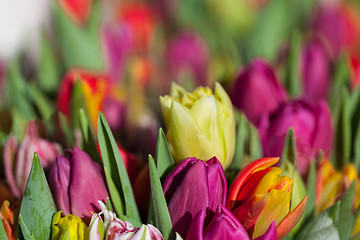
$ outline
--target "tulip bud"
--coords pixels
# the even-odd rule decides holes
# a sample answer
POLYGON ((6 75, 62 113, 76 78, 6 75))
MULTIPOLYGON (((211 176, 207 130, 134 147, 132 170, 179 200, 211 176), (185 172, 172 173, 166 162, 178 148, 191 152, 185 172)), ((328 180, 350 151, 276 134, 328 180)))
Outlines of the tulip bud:
POLYGON ((87 240, 88 238, 88 229, 86 225, 79 217, 69 214, 64 217, 61 217, 62 210, 55 213, 55 214, 52 221, 52 225, 51 240, 87 240))
POLYGON ((166 57, 172 77, 178 82, 182 82, 182 73, 189 71, 192 75, 196 81, 197 85, 206 85, 207 83, 208 52, 206 43, 204 41, 200 36, 190 32, 184 32, 176 36, 170 43, 167 49, 166 57))
POLYGON ((331 79, 330 74, 331 70, 330 68, 331 66, 330 57, 323 43, 320 38, 316 38, 307 43, 303 48, 301 52, 300 61, 300 73, 303 85, 303 94, 304 98, 312 100, 316 102, 327 98, 327 96, 331 79))
POLYGON ((281 103, 285 102, 287 96, 273 69, 266 62, 261 59, 255 59, 241 71, 239 75, 236 79, 231 94, 231 98, 234 106, 243 111, 247 118, 256 125, 263 114, 268 114, 275 110, 281 103))
POLYGON ((282 151, 286 135, 290 127, 294 129, 297 154, 296 161, 297 168, 302 176, 306 175, 310 163, 314 158, 319 150, 321 150, 327 155, 329 155, 332 146, 333 130, 332 120, 330 111, 324 100, 317 104, 312 103, 302 100, 296 100, 280 106, 268 119, 268 123, 264 118, 259 127, 259 130, 262 141, 264 156, 280 156, 282 151))
POLYGON ((73 151, 68 150, 65 154, 65 156, 58 156, 50 171, 49 182, 55 201, 59 209, 63 211, 66 215, 71 213, 82 218, 86 223, 91 218, 91 211, 95 213, 98 209, 95 207, 96 203, 99 199, 103 201, 109 196, 107 190, 99 164, 92 160, 89 155, 76 147, 74 147, 73 151))
POLYGON ((360 84, 360 59, 355 57, 356 56, 352 55, 349 60, 349 64, 350 80, 351 86, 353 89, 357 88, 360 84))
POLYGON ((209 208, 211 211, 215 211, 218 206, 225 203, 226 197, 227 185, 223 168, 215 156, 213 158, 205 162, 195 158, 188 158, 181 162, 167 177, 164 183, 163 188, 174 230, 182 236, 186 236, 189 226, 196 214, 202 210, 209 208))
POLYGON ((35 122, 31 121, 28 126, 26 134, 19 147, 15 136, 12 136, 6 143, 4 149, 4 163, 6 179, 13 194, 19 199, 21 198, 25 189, 26 185, 30 172, 34 154, 35 151, 39 156, 41 163, 44 168, 49 168, 55 160, 60 148, 60 146, 56 144, 40 138, 37 129, 35 122))
POLYGON ((215 156, 219 159, 225 169, 229 166, 233 158, 235 149, 235 121, 233 107, 227 94, 220 84, 216 82, 214 93, 207 87, 200 87, 191 93, 187 92, 180 86, 173 84, 171 92, 171 96, 160 97, 160 101, 167 131, 167 138, 172 155, 177 163, 186 158, 191 157, 195 157, 201 159, 208 159, 215 156))
POLYGON ((108 210, 103 202, 99 201, 100 208, 103 210, 99 213, 93 215, 89 227, 89 240, 119 240, 123 239, 134 240, 163 240, 162 235, 159 230, 150 224, 146 225, 142 225, 140 229, 135 227, 130 223, 126 221, 123 221, 117 218, 115 213, 108 210), (104 220, 101 219, 101 215, 104 215, 104 220))
POLYGON ((263 235, 267 230, 272 222, 275 221, 277 226, 277 234, 280 239, 288 234, 300 219, 306 207, 307 197, 304 198, 294 210, 290 212, 293 180, 286 176, 281 176, 281 168, 271 167, 278 162, 279 158, 264 158, 255 161, 246 166, 237 176, 230 187, 226 205, 234 214, 241 223, 252 239, 263 235))
POLYGON ((3 226, 8 240, 13 240, 15 239, 15 235, 14 218, 13 213, 9 207, 10 205, 8 201, 4 201, 2 204, 0 211, 0 221, 2 221, 3 226))

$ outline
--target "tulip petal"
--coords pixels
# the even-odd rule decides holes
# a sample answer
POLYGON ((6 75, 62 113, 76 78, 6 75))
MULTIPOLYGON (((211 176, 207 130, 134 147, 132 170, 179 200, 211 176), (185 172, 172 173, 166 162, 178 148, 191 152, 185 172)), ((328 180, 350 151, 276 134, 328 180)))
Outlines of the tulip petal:
POLYGON ((308 198, 308 196, 306 196, 293 211, 292 211, 278 224, 277 229, 277 234, 279 239, 280 239, 286 236, 292 229, 297 223, 299 221, 305 210, 308 198))
POLYGON ((22 193, 20 193, 20 191, 16 183, 15 178, 13 172, 13 167, 14 169, 16 164, 15 161, 15 154, 17 151, 18 146, 17 145, 16 136, 12 136, 7 142, 5 145, 4 150, 4 165, 6 178, 10 188, 13 194, 18 198, 20 198, 22 193))
POLYGON ((243 186, 251 176, 252 174, 256 172, 267 168, 273 165, 279 161, 279 158, 263 158, 255 161, 254 161, 246 166, 236 177, 232 183, 230 187, 226 205, 227 208, 232 209, 234 206, 238 194, 243 186))
POLYGON ((270 225, 270 226, 264 235, 261 236, 255 239, 256 240, 276 240, 278 239, 277 234, 276 222, 274 220, 270 225))

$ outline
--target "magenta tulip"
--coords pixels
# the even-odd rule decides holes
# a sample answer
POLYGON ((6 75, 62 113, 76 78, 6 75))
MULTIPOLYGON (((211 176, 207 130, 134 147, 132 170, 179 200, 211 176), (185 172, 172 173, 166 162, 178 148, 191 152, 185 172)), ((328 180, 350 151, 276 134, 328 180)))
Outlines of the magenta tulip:
POLYGON ((268 114, 275 110, 277 107, 287 99, 286 93, 276 76, 274 71, 263 59, 255 59, 242 70, 235 81, 231 94, 231 98, 234 106, 243 111, 248 119, 255 124, 258 123, 263 114, 268 114))
POLYGON ((316 154, 320 149, 328 156, 332 147, 333 131, 333 125, 330 110, 324 100, 317 104, 308 102, 303 100, 295 100, 280 106, 274 113, 270 115, 268 119, 262 119, 259 129, 264 152, 264 156, 281 156, 286 135, 290 127, 294 129, 297 152, 297 166, 299 171, 302 175, 306 174, 310 163, 316 155, 316 154))
POLYGON ((300 74, 303 86, 303 97, 310 100, 317 102, 325 98, 326 100, 331 80, 330 72, 331 74, 331 60, 327 50, 323 42, 318 38, 316 38, 306 43, 302 50, 300 58, 300 74))
POLYGON ((215 156, 206 162, 195 158, 189 158, 182 161, 177 166, 167 177, 163 187, 169 210, 174 230, 182 236, 186 236, 189 227, 194 218, 200 211, 208 209, 212 211, 215 211, 219 205, 224 205, 226 200, 227 185, 224 172, 220 162, 219 162, 215 156))
POLYGON ((76 147, 74 147, 73 151, 70 150, 66 151, 65 156, 58 155, 56 161, 50 171, 49 182, 54 198, 59 210, 63 211, 65 215, 72 214, 81 217, 84 221, 88 223, 92 215, 91 212, 98 212, 99 210, 97 202, 98 200, 105 202, 109 195, 105 183, 100 165, 92 160, 88 154, 76 147))

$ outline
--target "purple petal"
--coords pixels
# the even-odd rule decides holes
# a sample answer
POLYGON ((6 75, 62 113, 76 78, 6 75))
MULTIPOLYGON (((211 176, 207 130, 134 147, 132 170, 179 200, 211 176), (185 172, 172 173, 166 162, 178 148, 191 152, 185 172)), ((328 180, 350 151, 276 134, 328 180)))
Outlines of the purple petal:
POLYGON ((278 239, 277 234, 276 223, 274 220, 270 225, 268 229, 265 234, 255 239, 256 240, 276 240, 278 239))

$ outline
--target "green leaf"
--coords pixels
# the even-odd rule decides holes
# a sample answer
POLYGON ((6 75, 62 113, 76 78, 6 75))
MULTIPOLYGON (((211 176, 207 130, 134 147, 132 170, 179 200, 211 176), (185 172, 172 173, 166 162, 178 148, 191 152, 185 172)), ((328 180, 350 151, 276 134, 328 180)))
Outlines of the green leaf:
POLYGON ((19 223, 21 230, 23 236, 25 240, 35 240, 35 239, 31 234, 25 224, 21 214, 19 214, 19 223))
POLYGON ((247 121, 249 132, 249 141, 248 139, 249 145, 249 151, 250 157, 253 161, 262 157, 262 147, 260 139, 257 128, 251 123, 252 122, 247 121))
POLYGON ((343 89, 344 86, 348 86, 350 77, 349 74, 348 64, 347 61, 347 57, 343 56, 341 56, 335 67, 335 70, 333 75, 332 84, 329 102, 333 113, 336 108, 337 105, 340 104, 339 99, 343 98, 342 97, 343 92, 338 90, 343 89))
POLYGON ((73 131, 70 126, 69 122, 66 116, 61 112, 59 112, 59 123, 62 134, 64 134, 64 135, 66 142, 66 146, 72 148, 75 144, 75 137, 73 131))
POLYGON ((102 15, 101 12, 101 5, 100 1, 94 1, 92 8, 92 12, 88 24, 85 26, 81 27, 72 22, 66 15, 58 4, 54 2, 54 9, 55 29, 57 33, 57 39, 62 51, 66 68, 70 68, 74 66, 96 70, 102 70, 104 63, 103 56, 101 48, 100 27, 102 15))
POLYGON ((8 240, 4 227, 2 222, 0 218, 0 239, 8 240))
POLYGON ((290 50, 289 57, 285 71, 285 80, 284 84, 287 89, 290 96, 294 97, 300 94, 300 82, 298 70, 299 68, 299 59, 301 43, 301 34, 297 31, 295 31, 292 35, 290 43, 290 50))
POLYGON ((174 233, 172 230, 172 225, 165 197, 163 191, 160 179, 155 165, 154 160, 150 154, 149 156, 149 165, 150 177, 151 191, 151 195, 153 206, 155 214, 155 225, 160 231, 163 235, 165 240, 170 239, 174 239, 174 233))
POLYGON ((39 66, 39 70, 37 74, 38 83, 41 88, 42 89, 49 93, 55 93, 57 90, 58 86, 60 82, 60 75, 57 63, 55 54, 54 53, 48 36, 44 33, 42 36, 41 49, 39 66))
POLYGON ((49 119, 51 115, 55 113, 56 110, 50 100, 45 96, 43 92, 39 90, 36 86, 33 85, 28 88, 29 89, 29 93, 31 96, 34 102, 34 103, 39 111, 40 115, 43 119, 49 119))
POLYGON ((345 194, 340 204, 339 218, 336 224, 339 234, 341 240, 345 240, 350 239, 353 229, 353 218, 354 220, 352 209, 354 201, 355 191, 355 182, 352 182, 351 186, 350 187, 345 194))
POLYGON ((124 200, 117 189, 106 167, 104 167, 104 170, 107 183, 111 199, 114 205, 115 210, 118 215, 122 215, 125 214, 124 200))
MULTIPOLYGON (((308 199, 306 208, 304 214, 303 219, 306 219, 306 221, 313 216, 315 208, 316 180, 316 165, 315 161, 311 161, 310 165, 307 182, 307 191, 309 196, 308 199)), ((322 154, 320 154, 319 158, 321 157, 322 159, 322 154)))
POLYGON ((82 149, 88 153, 89 153, 93 160, 97 162, 102 166, 102 162, 99 155, 95 142, 92 131, 91 130, 87 116, 84 110, 80 108, 79 113, 80 127, 82 135, 82 149))
POLYGON ((340 169, 346 164, 350 162, 351 142, 351 124, 349 104, 349 99, 348 90, 344 87, 342 90, 342 96, 341 94, 340 104, 338 104, 334 114, 335 122, 334 127, 335 125, 335 142, 333 156, 333 162, 336 167, 340 169))
POLYGON ((338 221, 340 205, 339 202, 330 208, 321 213, 315 218, 310 221, 302 228, 300 233, 296 237, 297 240, 340 240, 339 233, 335 225, 336 221, 338 221))
POLYGON ((72 101, 71 108, 71 115, 72 125, 73 129, 76 129, 80 127, 80 113, 79 115, 80 109, 86 109, 86 106, 85 101, 83 95, 81 83, 80 79, 76 79, 75 82, 72 92, 72 96, 71 101, 72 101))
POLYGON ((352 151, 351 155, 353 160, 353 162, 357 169, 359 169, 360 165, 360 148, 358 147, 360 143, 360 88, 356 88, 355 90, 351 92, 350 99, 351 124, 351 129, 354 134, 352 136, 352 151))
POLYGON ((296 149, 295 140, 294 131, 291 127, 288 131, 284 144, 282 155, 281 157, 282 161, 288 161, 294 165, 296 165, 296 149))
MULTIPOLYGON (((140 224, 141 222, 140 216, 137 207, 129 178, 124 164, 121 157, 117 144, 108 124, 103 114, 99 111, 98 124, 98 139, 102 157, 104 167, 108 173, 109 177, 112 179, 113 183, 116 187, 117 191, 122 195, 124 200, 123 204, 125 207, 124 212, 117 212, 121 219, 121 215, 125 215, 127 219, 132 219, 140 224)), ((137 223, 131 222, 135 225, 137 223)), ((114 202, 114 199, 111 200, 114 202)), ((110 194, 112 196, 111 191, 110 194)))
POLYGON ((41 240, 46 240, 50 239, 51 233, 51 226, 52 218, 56 211, 56 207, 52 196, 44 173, 41 164, 40 160, 37 154, 35 152, 32 166, 28 180, 25 190, 20 209, 20 213, 22 217, 24 225, 26 228, 22 228, 23 233, 26 233, 26 229, 30 232, 34 239, 41 240))
POLYGON ((162 179, 166 178, 167 174, 172 170, 175 164, 168 145, 165 135, 162 129, 163 128, 160 128, 158 133, 155 156, 156 164, 158 171, 159 175, 162 179))
POLYGON ((236 122, 236 141, 234 158, 229 167, 229 170, 237 170, 237 171, 241 169, 242 161, 245 151, 245 142, 247 138, 246 124, 246 120, 244 114, 236 110, 235 112, 236 122))

